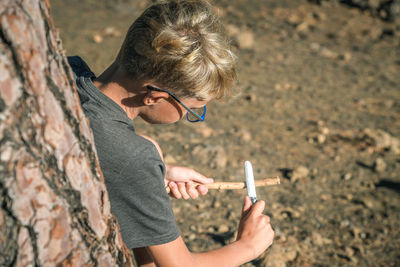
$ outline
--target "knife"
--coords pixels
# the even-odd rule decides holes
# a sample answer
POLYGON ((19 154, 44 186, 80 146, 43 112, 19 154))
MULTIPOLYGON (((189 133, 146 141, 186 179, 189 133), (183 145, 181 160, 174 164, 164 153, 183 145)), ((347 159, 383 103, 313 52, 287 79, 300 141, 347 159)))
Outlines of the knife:
POLYGON ((246 184, 248 195, 250 198, 253 204, 255 204, 257 201, 256 191, 255 187, 253 170, 252 165, 249 161, 245 161, 245 168, 246 184))

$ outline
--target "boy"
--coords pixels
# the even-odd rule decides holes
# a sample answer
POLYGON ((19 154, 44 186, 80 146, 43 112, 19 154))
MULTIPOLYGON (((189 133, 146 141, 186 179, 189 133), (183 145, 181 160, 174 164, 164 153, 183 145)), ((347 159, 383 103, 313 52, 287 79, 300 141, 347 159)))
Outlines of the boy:
POLYGON ((91 123, 101 168, 104 175, 112 209, 118 220, 124 242, 133 250, 139 266, 237 266, 253 259, 261 254, 272 242, 274 234, 267 216, 262 214, 265 204, 262 200, 252 206, 248 197, 245 198, 238 233, 237 240, 231 244, 216 250, 200 253, 190 253, 180 235, 176 225, 165 186, 170 186, 173 197, 194 198, 207 192, 204 186, 194 187, 192 181, 208 183, 213 181, 188 168, 165 166, 153 141, 136 134, 132 122, 138 116, 152 124, 174 123, 187 114, 187 120, 194 122, 204 120, 207 103, 213 99, 218 99, 227 95, 235 79, 235 59, 226 41, 221 34, 222 27, 217 19, 212 13, 208 3, 201 1, 170 1, 156 4, 148 8, 131 26, 117 58, 97 79, 80 57, 68 58, 76 79, 82 106, 91 123))

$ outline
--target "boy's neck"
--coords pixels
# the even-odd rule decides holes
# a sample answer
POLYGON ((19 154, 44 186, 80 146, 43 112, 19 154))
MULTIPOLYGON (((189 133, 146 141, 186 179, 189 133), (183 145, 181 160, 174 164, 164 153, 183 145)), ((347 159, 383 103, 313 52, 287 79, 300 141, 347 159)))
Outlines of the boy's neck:
POLYGON ((100 75, 93 82, 96 87, 103 93, 119 105, 126 113, 129 118, 133 119, 137 117, 139 113, 139 107, 143 104, 141 98, 140 93, 143 89, 143 85, 135 80, 129 79, 127 73, 119 66, 117 62, 114 62, 100 75))

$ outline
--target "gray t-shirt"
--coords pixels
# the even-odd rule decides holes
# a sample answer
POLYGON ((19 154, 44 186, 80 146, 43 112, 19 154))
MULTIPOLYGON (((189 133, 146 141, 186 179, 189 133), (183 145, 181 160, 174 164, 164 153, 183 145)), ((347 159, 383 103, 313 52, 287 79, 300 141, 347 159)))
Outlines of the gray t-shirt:
POLYGON ((179 231, 176 225, 169 198, 166 192, 164 183, 165 167, 155 147, 151 142, 136 134, 132 122, 120 106, 95 87, 92 81, 95 76, 84 61, 79 57, 67 57, 74 74, 75 81, 77 85, 82 107, 86 115, 89 119, 101 168, 104 176, 111 204, 111 209, 119 221, 122 238, 129 248, 143 247, 171 242, 179 237, 179 231))

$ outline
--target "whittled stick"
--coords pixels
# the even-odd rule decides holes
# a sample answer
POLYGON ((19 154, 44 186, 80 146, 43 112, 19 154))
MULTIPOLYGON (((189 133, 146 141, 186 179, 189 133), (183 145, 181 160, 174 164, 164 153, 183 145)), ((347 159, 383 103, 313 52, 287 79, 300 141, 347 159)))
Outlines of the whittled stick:
MULTIPOLYGON (((245 182, 214 182, 216 183, 204 184, 208 189, 227 190, 235 190, 247 188, 245 182)), ((280 178, 278 177, 274 177, 272 178, 268 178, 261 180, 255 180, 255 186, 258 187, 275 185, 280 184, 280 178)), ((169 192, 170 194, 170 189, 168 186, 166 189, 168 194, 169 192)), ((199 183, 194 183, 195 186, 199 185, 199 183)))

